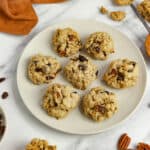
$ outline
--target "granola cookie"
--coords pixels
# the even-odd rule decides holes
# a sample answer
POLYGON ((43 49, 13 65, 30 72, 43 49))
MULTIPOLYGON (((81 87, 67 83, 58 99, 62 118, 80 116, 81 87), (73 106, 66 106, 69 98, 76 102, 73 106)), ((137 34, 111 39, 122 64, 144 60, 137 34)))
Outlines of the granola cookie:
POLYGON ((126 17, 126 13, 122 11, 114 11, 110 13, 110 18, 115 21, 121 21, 126 17))
POLYGON ((104 88, 100 87, 94 87, 96 88, 92 88, 89 93, 84 96, 83 99, 82 103, 82 107, 84 114, 95 121, 99 121, 99 122, 111 117, 116 113, 118 108, 116 95, 113 93, 105 90, 104 88))
POLYGON ((70 59, 70 61, 64 68, 64 74, 67 79, 71 82, 73 86, 79 89, 84 90, 90 85, 92 81, 93 81, 97 78, 98 72, 97 67, 93 64, 89 58, 82 55, 78 55, 80 56, 76 56, 70 59))
POLYGON ((137 7, 137 9, 142 16, 149 22, 150 22, 150 0, 145 0, 141 2, 137 7))
POLYGON ((138 76, 138 64, 136 62, 126 59, 117 59, 119 60, 115 60, 112 62, 111 63, 103 77, 103 79, 110 87, 117 88, 125 88, 133 86, 136 84, 138 76))
POLYGON ((101 60, 106 60, 108 58, 109 54, 114 53, 114 45, 113 41, 111 37, 108 33, 104 32, 96 32, 92 34, 91 34, 86 41, 85 45, 85 49, 89 55, 91 55, 93 58, 101 60))
POLYGON ((125 5, 131 5, 129 4, 133 3, 134 0, 114 0, 114 2, 118 5, 122 5, 120 6, 125 5))
POLYGON ((44 56, 40 54, 32 56, 29 62, 28 69, 28 76, 31 81, 35 84, 40 84, 52 82, 50 81, 55 78, 57 74, 61 69, 60 63, 54 58, 50 56, 44 56))
POLYGON ((80 38, 77 32, 70 28, 66 28, 62 29, 57 29, 54 34, 53 37, 52 41, 54 48, 54 49, 60 56, 65 57, 71 56, 75 54, 80 50, 82 46, 80 38))
POLYGON ((53 84, 49 87, 48 88, 44 96, 42 106, 43 108, 48 114, 49 115, 56 118, 57 119, 63 118, 73 109, 77 106, 79 101, 80 97, 77 93, 72 87, 64 85, 58 84, 54 83, 56 84, 53 84))
POLYGON ((32 140, 29 144, 26 145, 26 150, 56 150, 56 146, 49 145, 47 141, 42 139, 35 138, 33 139, 32 140))

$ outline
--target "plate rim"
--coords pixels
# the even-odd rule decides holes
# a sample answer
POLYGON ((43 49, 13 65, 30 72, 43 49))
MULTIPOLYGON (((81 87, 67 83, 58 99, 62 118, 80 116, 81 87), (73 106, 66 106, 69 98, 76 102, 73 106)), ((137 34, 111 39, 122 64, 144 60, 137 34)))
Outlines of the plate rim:
POLYGON ((136 111, 139 107, 143 101, 143 99, 147 90, 147 86, 148 74, 146 65, 145 60, 141 52, 140 48, 125 34, 119 30, 112 26, 104 22, 95 20, 96 19, 65 19, 53 23, 48 26, 47 27, 43 29, 35 35, 33 36, 31 40, 29 40, 25 47, 23 49, 20 56, 18 61, 17 64, 16 79, 18 92, 21 98, 23 103, 30 113, 39 121, 50 128, 56 130, 54 131, 59 131, 63 133, 78 135, 92 135, 101 133, 106 132, 118 126, 129 119, 136 111), (78 21, 82 21, 92 22, 92 21, 96 23, 105 25, 113 30, 118 32, 123 36, 128 39, 131 43, 137 50, 138 55, 140 55, 143 62, 145 73, 145 81, 142 95, 141 96, 139 101, 135 107, 127 116, 117 123, 111 126, 104 129, 94 131, 90 131, 85 133, 86 132, 81 132, 67 131, 62 129, 56 128, 55 127, 50 125, 41 119, 36 116, 29 108, 26 104, 20 91, 20 89, 18 81, 19 68, 21 61, 22 56, 23 58, 23 54, 25 50, 29 44, 30 43, 38 36, 43 32, 51 28, 51 26, 54 26, 60 23, 60 25, 63 21, 64 23, 69 22, 75 22, 78 21))

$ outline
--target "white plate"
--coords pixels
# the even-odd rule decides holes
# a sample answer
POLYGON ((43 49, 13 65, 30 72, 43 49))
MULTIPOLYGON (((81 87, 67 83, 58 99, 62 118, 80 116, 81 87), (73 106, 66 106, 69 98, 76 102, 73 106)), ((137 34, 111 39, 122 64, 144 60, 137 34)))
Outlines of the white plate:
MULTIPOLYGON (((111 128, 127 118, 135 109, 139 103, 140 103, 145 90, 147 77, 146 68, 144 61, 139 49, 123 34, 115 29, 101 22, 97 22, 93 20, 71 20, 69 21, 65 21, 51 26, 41 32, 34 38, 30 41, 24 50, 21 57, 18 65, 17 76, 17 82, 19 91, 21 96, 24 103, 32 114, 38 119, 42 122, 51 127, 64 132, 75 134, 93 134, 101 132, 111 128), (97 64, 100 69, 100 77, 92 84, 90 88, 98 85, 103 86, 117 94, 119 102, 119 111, 112 118, 107 120, 100 123, 94 122, 82 115, 78 108, 72 111, 66 118, 61 120, 57 120, 49 116, 44 112, 40 106, 43 95, 48 85, 34 85, 28 80, 27 75, 27 66, 29 58, 33 55, 39 53, 46 55, 50 55, 57 58, 61 63, 63 65, 69 60, 65 58, 61 58, 53 51, 50 43, 53 32, 58 28, 63 28, 66 27, 71 27, 77 31, 80 35, 83 41, 89 34, 97 31, 101 31, 108 32, 113 38, 115 45, 116 52, 110 56, 110 58, 106 61, 92 61, 97 64), (108 63, 117 58, 127 58, 132 59, 138 62, 140 71, 139 75, 138 82, 135 87, 120 90, 112 89, 107 86, 100 80, 102 75, 108 66, 108 63)), ((59 74, 53 82, 58 82, 68 84, 70 84, 59 74)), ((83 94, 82 92, 78 90, 80 92, 83 94)))

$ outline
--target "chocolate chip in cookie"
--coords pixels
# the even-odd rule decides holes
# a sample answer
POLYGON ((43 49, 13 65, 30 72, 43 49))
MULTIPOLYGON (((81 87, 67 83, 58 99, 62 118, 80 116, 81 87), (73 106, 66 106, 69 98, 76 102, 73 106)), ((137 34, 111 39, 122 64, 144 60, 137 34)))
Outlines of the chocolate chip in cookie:
POLYGON ((88 59, 82 55, 79 55, 79 59, 81 62, 88 61, 88 59))
POLYGON ((118 71, 118 75, 117 80, 122 80, 123 82, 124 78, 124 74, 123 74, 119 72, 118 71))

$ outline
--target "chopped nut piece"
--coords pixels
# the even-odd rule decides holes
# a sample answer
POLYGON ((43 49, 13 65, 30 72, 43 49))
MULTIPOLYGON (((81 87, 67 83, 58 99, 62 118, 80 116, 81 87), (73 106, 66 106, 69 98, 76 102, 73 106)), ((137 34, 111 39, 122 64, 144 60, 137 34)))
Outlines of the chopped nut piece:
POLYGON ((126 17, 126 13, 122 11, 114 11, 110 13, 110 18, 115 21, 121 21, 126 17))
POLYGON ((144 1, 140 3, 137 7, 138 12, 144 17, 144 19, 148 21, 149 23, 150 21, 150 0, 144 0, 144 1))
POLYGON ((103 14, 107 14, 108 12, 108 11, 105 7, 101 6, 100 8, 100 12, 103 14))

